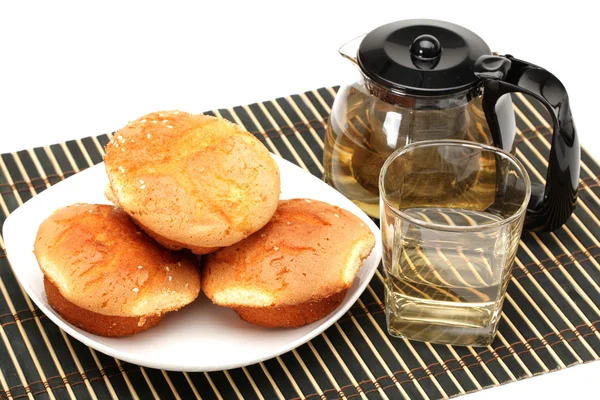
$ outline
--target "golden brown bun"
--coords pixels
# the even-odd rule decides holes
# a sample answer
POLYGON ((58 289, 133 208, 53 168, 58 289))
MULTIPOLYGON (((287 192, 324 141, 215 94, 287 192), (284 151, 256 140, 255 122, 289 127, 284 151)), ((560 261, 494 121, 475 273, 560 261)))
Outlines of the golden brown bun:
MULTIPOLYGON (((196 257, 187 252, 173 252, 159 246, 155 241, 139 230, 126 213, 116 207, 107 205, 77 204, 56 211, 40 225, 34 247, 34 251, 41 269, 49 282, 54 285, 64 300, 85 311, 106 316, 132 318, 138 321, 142 317, 159 316, 187 305, 197 298, 200 290, 200 275, 196 257)), ((63 304, 62 309, 72 310, 54 297, 54 304, 63 304)))
POLYGON ((160 243, 171 249, 189 248, 197 254, 204 254, 238 242, 264 226, 275 212, 280 194, 280 179, 278 167, 265 147, 260 141, 237 125, 224 119, 175 111, 149 114, 131 123, 117 132, 106 147, 105 164, 111 187, 107 196, 133 217, 140 226, 160 243))
POLYGON ((98 335, 109 337, 121 337, 135 334, 156 326, 162 319, 164 315, 153 315, 145 317, 131 317, 109 316, 89 311, 75 305, 64 298, 56 286, 44 276, 44 285, 49 305, 59 313, 64 320, 88 332, 98 335))
POLYGON ((303 199, 282 200, 273 218, 265 227, 248 238, 232 246, 222 249, 208 256, 202 270, 202 283, 205 294, 216 304, 233 308, 244 319, 255 324, 272 327, 284 327, 301 326, 319 319, 331 312, 343 299, 345 292, 352 284, 363 259, 369 255, 375 243, 373 233, 359 218, 347 211, 320 201, 303 199))

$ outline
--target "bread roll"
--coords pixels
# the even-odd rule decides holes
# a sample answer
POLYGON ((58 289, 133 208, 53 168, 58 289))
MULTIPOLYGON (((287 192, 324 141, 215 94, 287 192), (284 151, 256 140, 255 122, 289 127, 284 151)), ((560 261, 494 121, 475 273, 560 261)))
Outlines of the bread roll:
POLYGON ((315 321, 327 315, 339 305, 353 282, 363 260, 370 254, 375 242, 372 232, 360 219, 348 211, 319 201, 304 199, 281 201, 273 218, 265 227, 248 238, 230 247, 222 249, 208 256, 202 270, 203 291, 216 304, 233 308, 246 321, 266 327, 298 327, 315 321))
POLYGON ((106 147, 105 163, 112 193, 108 195, 135 220, 138 225, 165 247, 172 249, 188 248, 197 254, 204 254, 240 241, 264 226, 275 212, 280 192, 280 179, 278 167, 265 147, 260 141, 237 125, 224 119, 175 111, 149 114, 129 124, 117 132, 106 147))
POLYGON ((105 336, 124 336, 139 332, 157 324, 166 313, 177 310, 196 299, 200 290, 200 276, 197 258, 188 252, 174 252, 163 248, 139 229, 126 213, 114 206, 87 204, 76 204, 56 211, 40 225, 34 246, 34 252, 45 278, 46 293, 49 304, 58 311, 64 319, 86 331, 105 336))

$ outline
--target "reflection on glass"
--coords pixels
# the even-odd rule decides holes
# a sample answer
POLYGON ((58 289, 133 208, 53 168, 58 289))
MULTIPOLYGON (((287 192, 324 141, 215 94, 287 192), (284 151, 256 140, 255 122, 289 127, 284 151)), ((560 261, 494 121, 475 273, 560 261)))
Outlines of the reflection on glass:
POLYGON ((521 164, 512 156, 498 149, 463 141, 443 140, 416 143, 394 153, 383 166, 380 183, 381 191, 381 227, 384 247, 383 258, 386 286, 386 309, 389 333, 394 336, 446 344, 484 346, 491 343, 496 332, 502 304, 522 229, 525 211, 530 195, 529 179, 521 164))

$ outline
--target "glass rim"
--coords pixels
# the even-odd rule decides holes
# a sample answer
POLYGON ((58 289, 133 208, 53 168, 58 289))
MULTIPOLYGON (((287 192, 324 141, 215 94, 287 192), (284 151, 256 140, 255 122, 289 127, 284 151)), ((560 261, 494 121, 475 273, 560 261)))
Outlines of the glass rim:
POLYGON ((379 182, 380 199, 390 211, 398 217, 418 226, 438 230, 459 232, 460 231, 478 231, 498 227, 509 224, 526 212, 531 195, 531 182, 528 174, 522 163, 512 154, 496 147, 464 140, 450 139, 443 139, 439 140, 426 140, 412 143, 402 148, 395 150, 385 161, 381 169, 379 177, 379 182), (526 192, 523 200, 518 210, 509 216, 498 221, 486 223, 479 225, 466 225, 451 226, 427 221, 409 215, 397 207, 392 205, 387 199, 387 195, 384 183, 384 177, 390 164, 396 159, 404 154, 420 148, 431 147, 442 147, 445 146, 452 146, 473 148, 483 150, 502 155, 510 161, 517 169, 525 182, 526 192))

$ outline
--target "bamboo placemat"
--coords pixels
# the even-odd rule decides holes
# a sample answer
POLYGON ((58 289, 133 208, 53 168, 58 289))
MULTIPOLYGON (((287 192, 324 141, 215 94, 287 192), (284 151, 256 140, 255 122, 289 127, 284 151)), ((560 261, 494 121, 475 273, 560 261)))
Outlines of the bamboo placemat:
MULTIPOLYGON (((194 398, 289 398, 332 399, 345 398, 436 399, 458 395, 599 359, 600 349, 600 264, 600 220, 600 166, 583 150, 578 207, 574 215, 564 227, 552 233, 524 233, 505 302, 498 335, 492 346, 481 348, 442 346, 391 338, 386 334, 381 270, 377 272, 366 291, 348 313, 324 333, 297 349, 262 363, 232 370, 207 373, 170 372, 139 367, 99 353, 66 335, 34 306, 14 277, 4 251, 4 242, 0 242, 0 399, 41 398, 194 398)), ((323 88, 301 94, 255 104, 211 112, 243 125, 271 150, 320 177, 322 173, 323 143, 326 123, 337 88, 323 88)), ((15 208, 48 187, 102 160, 103 148, 111 136, 106 134, 0 156, 0 226, 15 208)), ((517 154, 526 166, 533 180, 544 181, 550 142, 550 130, 542 108, 517 95, 515 105, 519 134, 517 154)))

